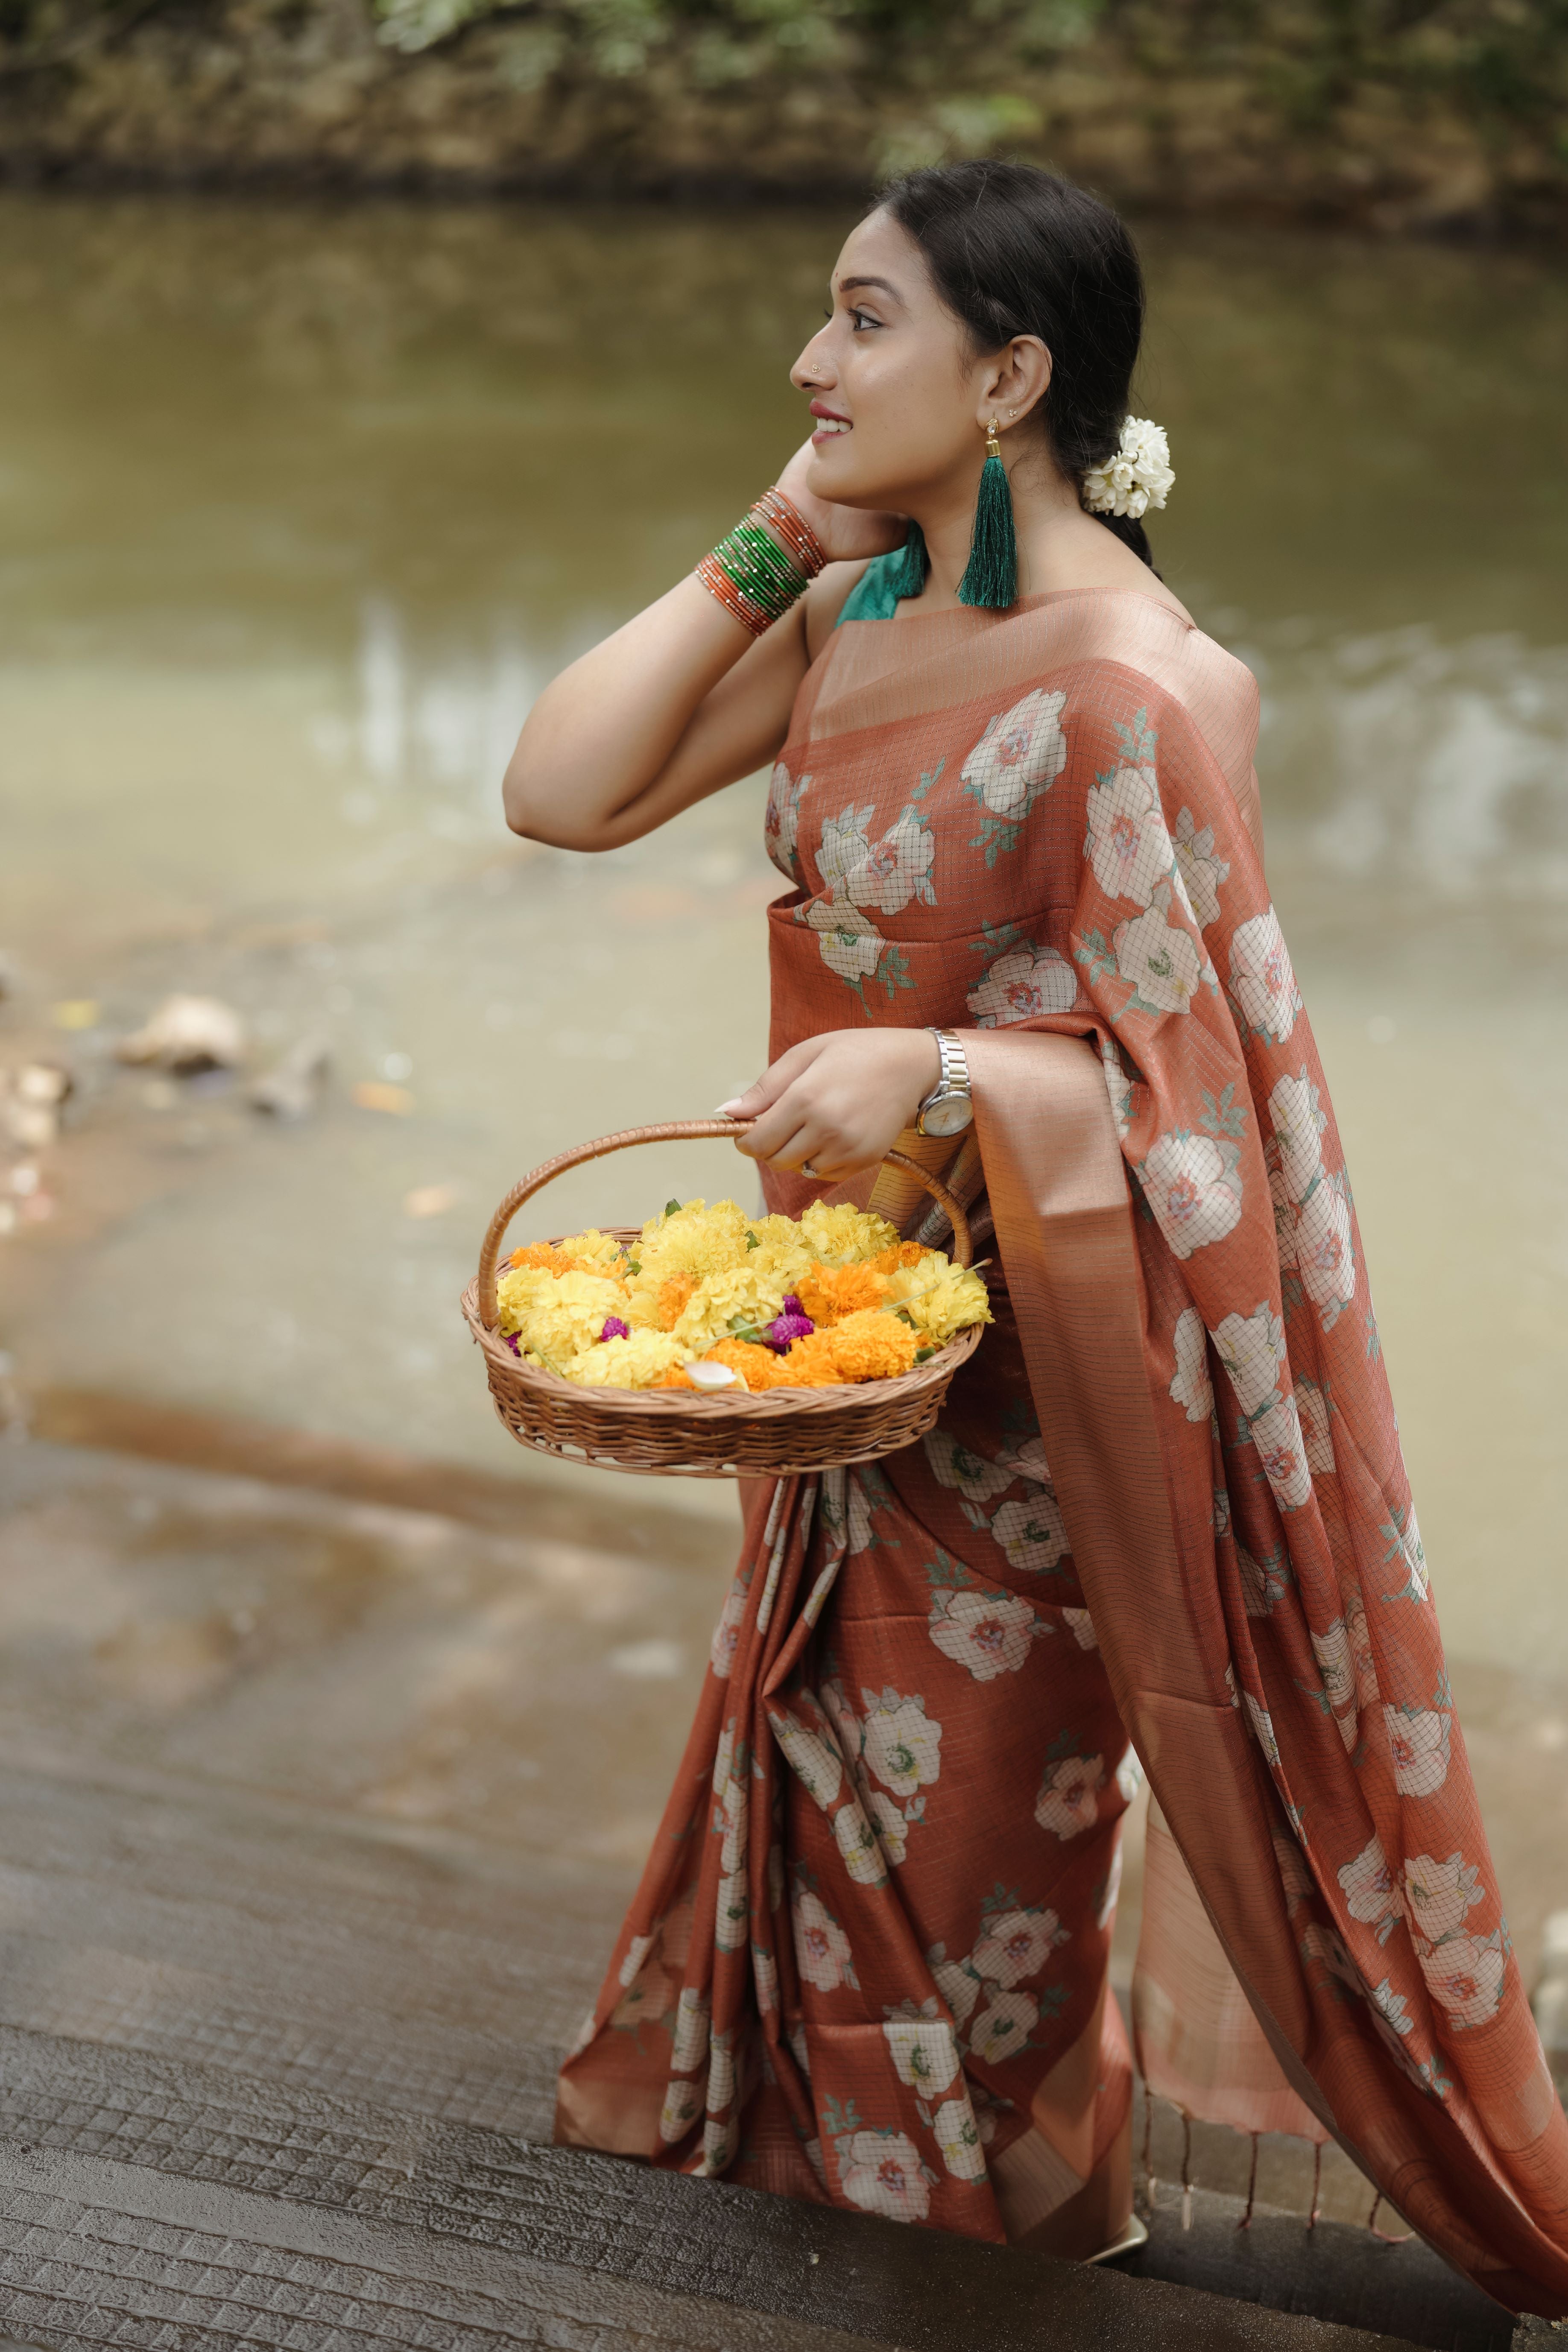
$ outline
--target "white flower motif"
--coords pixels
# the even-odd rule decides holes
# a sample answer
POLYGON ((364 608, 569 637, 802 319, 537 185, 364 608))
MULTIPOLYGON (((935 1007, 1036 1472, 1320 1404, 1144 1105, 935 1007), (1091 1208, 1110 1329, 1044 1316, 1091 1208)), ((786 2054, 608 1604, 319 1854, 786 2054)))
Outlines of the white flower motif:
POLYGON ((843 889, 848 875, 867 858, 869 848, 868 830, 876 814, 873 803, 858 810, 847 805, 837 819, 826 819, 823 824, 816 862, 824 890, 836 898, 843 889))
POLYGON ((1089 511, 1140 518, 1151 508, 1163 509, 1175 478, 1170 466, 1168 439, 1164 429, 1152 420, 1128 415, 1123 421, 1117 450, 1100 464, 1087 469, 1083 478, 1083 503, 1089 511))
POLYGON ((710 1667, 716 1678, 726 1680, 731 1674, 748 1599, 746 1590, 732 1586, 725 1601, 712 1637, 710 1654, 710 1667))
POLYGON ((801 910, 805 924, 819 935, 819 950, 826 965, 850 983, 874 975, 886 942, 864 912, 854 906, 818 898, 801 910))
POLYGON ((970 2031, 968 2046, 971 2055, 984 2063, 994 2065, 1005 2062, 1026 2047, 1028 2036, 1038 2018, 1037 2002, 1027 1993, 1015 1990, 999 1992, 981 2014, 976 2017, 970 2031))
POLYGON ((1190 1423, 1207 1423, 1214 1411, 1213 1391, 1207 1366, 1207 1342, 1203 1320, 1195 1309, 1187 1307, 1179 1316, 1173 1334, 1175 1370, 1168 1392, 1173 1401, 1184 1409, 1190 1423))
POLYGON ((940 1778, 942 1724, 928 1718, 921 1697, 903 1697, 888 1688, 879 1699, 868 1693, 862 1693, 869 1709, 865 1718, 864 1748, 867 1764, 875 1777, 900 1797, 911 1796, 921 1786, 932 1784, 940 1778))
POLYGON ((847 1551, 851 1557, 862 1553, 870 1547, 872 1537, 872 1505, 860 1478, 851 1469, 847 1481, 847 1551))
POLYGON ((962 782, 973 787, 985 808, 1003 820, 1020 820, 1042 793, 1049 790, 1067 761, 1067 747, 1059 721, 1066 692, 1036 689, 988 723, 984 736, 970 752, 960 772, 962 782))
POLYGON ((978 1978, 968 1962, 931 1959, 931 1977, 957 2023, 962 2027, 972 2013, 982 1988, 978 1978))
POLYGON ((1229 877, 1230 865, 1215 855, 1213 827, 1198 830, 1191 810, 1184 807, 1179 812, 1173 841, 1173 852, 1194 920, 1203 929, 1215 922, 1220 915, 1218 887, 1229 877))
POLYGON ((969 2097, 964 2094, 938 2106, 931 2125, 946 2169, 954 2176, 970 2181, 984 2179, 986 2170, 980 2134, 969 2097))
POLYGON ((1383 1710, 1396 1788, 1403 1796, 1422 1797, 1430 1795, 1445 1783, 1448 1769, 1451 1717, 1447 1710, 1411 1709, 1384 1704, 1383 1710))
POLYGON ((1321 1138, 1327 1118, 1318 1108, 1318 1090, 1310 1084, 1304 1067, 1299 1076, 1278 1079, 1268 1099, 1271 1121, 1279 1150, 1281 1176, 1289 1201, 1298 1203, 1309 1193, 1322 1171, 1321 1138))
POLYGON ((1098 1793, 1106 1781, 1103 1757, 1061 1759, 1047 1767, 1035 1808, 1035 1819, 1038 1824, 1064 1841, 1093 1826, 1098 1819, 1098 1793))
POLYGON ((1345 1622, 1355 1674, 1358 1705, 1363 1709, 1379 1705, 1381 1693, 1362 1593, 1358 1586, 1349 1582, 1345 1589, 1346 1611, 1345 1622))
POLYGON ((1339 1868, 1338 1882, 1344 1894, 1351 1916, 1374 1928, 1381 1942, 1404 1912, 1400 1895, 1380 1840, 1374 1833, 1353 1860, 1339 1868))
POLYGON ((668 2085, 658 2122, 659 2136, 666 2145, 674 2145, 683 2137, 700 2111, 701 2104, 697 2085, 689 2081, 671 2080, 668 2085))
POLYGON ((722 1839, 720 1865, 726 1874, 740 1871, 746 1845, 748 1801, 745 1783, 732 1777, 726 1785, 721 1801, 722 1839))
POLYGON ((857 906, 872 906, 887 915, 900 911, 917 895, 926 903, 935 903, 929 877, 935 853, 935 834, 910 811, 906 811, 876 845, 870 845, 843 876, 842 891, 857 906))
POLYGON ((813 1891, 798 1891, 793 1902, 794 1932, 799 1973, 809 1982, 824 1992, 855 1981, 850 1944, 842 1927, 813 1891))
POLYGON ((1354 1748, 1359 1725, 1357 1684, 1350 1632, 1342 1619, 1336 1619, 1324 1633, 1310 1632, 1311 1643, 1323 1678, 1324 1690, 1340 1727, 1342 1738, 1348 1751, 1354 1748))
POLYGON ((1289 1573, 1281 1549, 1278 1547, 1266 1561, 1259 1561, 1238 1540, 1235 1548, 1246 1612, 1250 1618, 1270 1615, 1288 1588, 1289 1573))
POLYGON ((1085 854, 1106 897, 1127 898, 1142 908, 1149 907, 1155 885, 1170 877, 1175 858, 1158 795, 1156 772, 1152 765, 1122 765, 1105 782, 1090 787, 1087 796, 1085 854))
POLYGON ((831 1819, 835 1841, 852 1881, 877 1887, 887 1883, 887 1863, 879 1842, 857 1798, 848 1800, 831 1819))
POLYGON ((1243 1698, 1254 1732, 1270 1766, 1279 1769, 1281 1760, 1269 1711, 1260 1705, 1250 1693, 1243 1691, 1243 1698))
POLYGON ((925 2220, 930 2209, 930 2192, 917 2148, 906 2134, 862 2130, 847 2137, 847 2147, 839 2146, 840 2185, 848 2201, 861 2209, 908 2223, 925 2220))
POLYGON ((965 1668, 977 1682, 989 1682, 1002 1674, 1018 1672, 1028 1655, 1032 1638, 1044 1630, 1028 1602, 1014 1595, 941 1589, 934 1592, 929 1627, 931 1640, 945 1655, 965 1668))
POLYGON ((1045 1451, 1043 1438, 1037 1431, 1018 1442, 1006 1444, 998 1457, 999 1464, 1008 1468, 1012 1474, 1037 1486, 1044 1487, 1051 1486, 1051 1475, 1045 1451))
POLYGON ((1117 1787, 1126 1804, 1131 1805, 1136 1798, 1142 1784, 1144 1777, 1142 1767, 1134 1748, 1130 1745, 1117 1767, 1115 1776, 1117 1787))
POLYGON ((1089 1612, 1087 1609, 1063 1607, 1062 1615, 1079 1647, 1086 1651, 1099 1649, 1098 1640, 1089 1612))
POLYGON ((1404 1874, 1405 1898, 1413 1926, 1433 1944, 1463 1929, 1468 1911, 1485 1899, 1478 1864, 1467 1864, 1458 1852, 1443 1863, 1425 1854, 1405 1860, 1404 1874))
POLYGON ((1356 1292, 1350 1209, 1342 1192, 1331 1179, 1321 1180, 1297 1211, 1296 1261, 1303 1286, 1309 1297, 1321 1307, 1348 1304, 1356 1292))
POLYGON ((896 1867, 902 1864, 907 1856, 909 1830, 910 1825, 904 1813, 893 1800, 879 1790, 872 1790, 869 1799, 869 1814, 887 1862, 896 1867))
POLYGON ((1299 1509, 1310 1499, 1313 1489, 1294 1397, 1288 1397, 1252 1418, 1247 1432, 1278 1506, 1283 1510, 1299 1509))
POLYGON ((647 2018, 659 2019, 664 2015, 672 1984, 672 1979, 656 1964, 645 1964, 623 1994, 612 2014, 611 2025, 623 2030, 632 2030, 647 2018))
POLYGON ((1271 1044, 1283 1044, 1290 1035, 1302 1003, 1273 905, 1265 913, 1240 925, 1233 936, 1230 950, 1231 988, 1244 1026, 1271 1044))
POLYGON ((959 2055, 951 2026, 943 2020, 887 2020, 883 2026, 896 2074, 901 2082, 931 2095, 947 2091, 959 2071, 959 2055))
POLYGON ((940 1426, 927 1433, 922 1442, 932 1474, 942 1486, 956 1490, 971 1502, 982 1503, 1004 1491, 1013 1481, 1015 1471, 1010 1464, 994 1462, 963 1445, 940 1426))
POLYGON ((1237 1225, 1242 1211, 1242 1181, 1238 1166, 1227 1160, 1214 1139, 1176 1129, 1159 1136, 1139 1170, 1148 1203, 1173 1255, 1187 1260, 1197 1249, 1222 1240, 1237 1225))
POLYGON ((1296 1395, 1299 1407, 1308 1465, 1315 1474, 1333 1473, 1336 1465, 1330 1423, 1330 1404, 1324 1390, 1315 1381, 1301 1377, 1296 1383, 1296 1395))
POLYGON ((764 2016, 771 2014, 778 2008, 777 1968, 773 1957, 758 1947, 753 1946, 752 1954, 753 1978, 759 2011, 764 2016))
POLYGON ((993 1913, 985 1922, 985 1931, 971 1954, 971 1966, 983 1979, 994 1986, 1011 1988, 1041 1970, 1053 1949, 1070 1939, 1053 1909, 1031 1906, 993 1913))
POLYGON ((1070 1549, 1065 1527, 1053 1490, 1041 1486, 1028 1497, 1005 1503, 993 1517, 990 1531, 1014 1568, 1023 1572, 1049 1573, 1070 1549))
POLYGON ((638 1935, 632 1938, 618 1972, 619 1981, 624 1988, 629 1986, 638 1972, 644 1959, 652 1948, 654 1940, 652 1937, 638 1935))
POLYGON ((1162 908, 1151 905, 1142 915, 1117 927, 1112 936, 1119 978, 1132 983, 1142 1008, 1173 1013, 1186 1013, 1203 977, 1203 961, 1190 932, 1169 922, 1162 908))
POLYGON ((1071 965, 1056 950, 1026 942, 995 958, 965 1000, 978 1028, 995 1028, 1069 1011, 1078 998, 1078 982, 1071 965))
POLYGON ((710 2116, 721 2116, 732 2101, 735 2085, 735 2072, 731 2034, 714 2036, 710 2043, 706 2091, 706 2107, 710 2116))
POLYGON ((1101 1061, 1112 1116, 1119 1139, 1125 1140, 1131 1120, 1131 1082, 1122 1066, 1119 1052, 1113 1038, 1107 1034, 1101 1039, 1101 1061))
POLYGON ((721 1877, 717 1892, 714 1939, 718 1948, 724 1951, 742 1949, 748 1939, 749 1923, 749 1901, 745 1872, 743 1868, 721 1877))
POLYGON ((769 1721, 777 1742, 797 1777, 818 1806, 826 1811, 837 1801, 842 1783, 844 1767, 837 1752, 827 1741, 786 1713, 769 1710, 769 1721))
POLYGON ((1259 1412, 1279 1391, 1287 1364, 1287 1348, 1283 1323, 1265 1300, 1248 1317, 1232 1312, 1216 1326, 1213 1335, 1215 1348, 1243 1413, 1250 1417, 1259 1412))
POLYGON ((796 786, 784 762, 778 761, 772 772, 764 823, 764 846, 769 858, 789 880, 798 879, 797 830, 799 802, 813 779, 804 774, 796 786))
MULTIPOLYGON (((808 2037, 804 2020, 797 2020, 789 2029, 787 2038, 790 2050, 802 2074, 809 2080, 812 2072, 808 2037)), ((818 2147, 818 2156, 812 2160, 820 2179, 824 2177, 824 2168, 821 2162, 819 2143, 812 2143, 818 2147)))
POLYGON ((696 2169, 696 2178, 717 2178, 727 2168, 731 2157, 731 2132, 729 2124, 708 2119, 704 2124, 702 2158, 696 2169))
POLYGON ((1485 2024, 1495 2015, 1501 2003, 1506 1965, 1501 1945, 1460 1933, 1425 1951, 1417 1945, 1417 1958, 1433 1998, 1457 2026, 1470 2027, 1485 2024))

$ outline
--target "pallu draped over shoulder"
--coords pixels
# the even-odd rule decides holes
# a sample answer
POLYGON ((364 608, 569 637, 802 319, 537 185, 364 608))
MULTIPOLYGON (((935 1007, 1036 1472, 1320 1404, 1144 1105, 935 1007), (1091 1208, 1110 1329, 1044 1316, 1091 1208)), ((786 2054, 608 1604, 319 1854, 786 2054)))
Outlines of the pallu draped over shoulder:
MULTIPOLYGON (((995 1318, 924 1442, 878 1463, 749 1490, 743 1546, 681 1770, 595 2010, 560 2079, 559 2138, 994 2241, 1095 2244, 1129 2212, 1130 2052, 1106 1979, 1122 1815, 1143 1768, 1155 1799, 1133 2018, 1145 2077, 1194 2116, 1338 2139, 1404 2217, 1459 2269, 1510 2308, 1568 2313, 1568 2137, 1512 1953, 1448 1683, 1338 1133, 1302 1003, 1264 879, 1253 768, 1258 694, 1246 669, 1154 598, 1100 590, 839 627, 804 683, 769 799, 768 847, 793 887, 771 909, 773 1055, 814 1034, 864 1024, 963 1029, 977 1110, 969 1139, 915 1147, 976 1205, 995 1318)), ((769 1205, 795 1213, 821 1188, 768 1172, 769 1205)), ((882 1179, 875 1204, 916 1229, 921 1204, 882 1179)))

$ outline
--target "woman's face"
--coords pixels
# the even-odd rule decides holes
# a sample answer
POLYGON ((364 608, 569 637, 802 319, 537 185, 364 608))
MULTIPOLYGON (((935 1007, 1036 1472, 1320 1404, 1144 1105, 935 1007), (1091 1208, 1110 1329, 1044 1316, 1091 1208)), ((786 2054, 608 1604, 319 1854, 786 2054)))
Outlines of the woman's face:
POLYGON ((889 213, 879 208, 851 232, 834 268, 832 312, 790 372, 795 386, 812 394, 814 460, 805 486, 816 497, 852 507, 903 512, 927 494, 972 484, 984 458, 984 413, 997 360, 973 354, 965 331, 941 302, 917 244, 889 213))

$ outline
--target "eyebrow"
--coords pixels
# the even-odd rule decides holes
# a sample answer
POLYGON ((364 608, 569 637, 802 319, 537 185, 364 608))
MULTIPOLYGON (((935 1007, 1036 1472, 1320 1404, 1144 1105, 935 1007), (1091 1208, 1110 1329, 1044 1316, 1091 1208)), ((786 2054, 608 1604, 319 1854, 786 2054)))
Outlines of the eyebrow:
POLYGON ((899 290, 891 282, 879 277, 869 276, 844 278, 837 281, 837 291, 841 294, 852 289, 862 288, 878 288, 887 292, 896 299, 901 299, 899 290))

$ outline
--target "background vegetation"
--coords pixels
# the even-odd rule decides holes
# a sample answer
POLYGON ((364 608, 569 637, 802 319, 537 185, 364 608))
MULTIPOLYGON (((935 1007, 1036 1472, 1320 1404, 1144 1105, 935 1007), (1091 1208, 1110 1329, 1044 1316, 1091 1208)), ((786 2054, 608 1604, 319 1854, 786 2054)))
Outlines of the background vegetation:
POLYGON ((635 193, 841 194, 915 162, 1000 151, 1053 160, 1132 205, 1415 227, 1560 229, 1568 215, 1568 0, 0 0, 0 168, 16 176, 287 177, 635 193))

